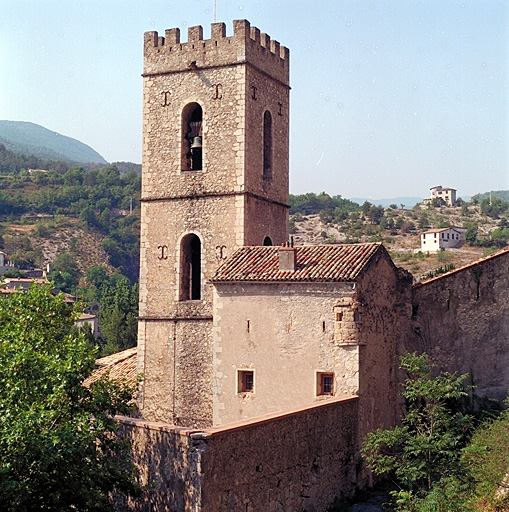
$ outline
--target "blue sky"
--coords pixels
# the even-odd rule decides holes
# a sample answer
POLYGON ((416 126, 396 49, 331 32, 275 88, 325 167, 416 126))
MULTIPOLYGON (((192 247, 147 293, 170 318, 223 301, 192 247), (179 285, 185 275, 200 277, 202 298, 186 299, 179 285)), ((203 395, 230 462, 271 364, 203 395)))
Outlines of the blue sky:
MULTIPOLYGON (((216 0, 216 21, 224 21, 231 36, 233 19, 246 19, 291 50, 290 187, 292 193, 318 192, 376 199, 401 196, 427 196, 431 186, 440 185, 456 188, 460 197, 490 190, 509 189, 509 118, 508 95, 509 67, 509 0, 383 0, 287 1, 216 0)), ((141 162, 142 53, 144 32, 179 27, 184 41, 189 26, 201 24, 208 39, 213 18, 213 0, 148 1, 132 0, 0 0, 0 119, 30 121, 85 142, 110 161, 125 160, 141 162)))

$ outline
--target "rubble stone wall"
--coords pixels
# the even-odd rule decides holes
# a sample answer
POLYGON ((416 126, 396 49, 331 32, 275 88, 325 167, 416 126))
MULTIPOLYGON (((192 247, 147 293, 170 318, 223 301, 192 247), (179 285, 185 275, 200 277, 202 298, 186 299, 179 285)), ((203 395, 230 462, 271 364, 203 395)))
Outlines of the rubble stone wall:
POLYGON ((471 373, 477 388, 477 394, 501 399, 506 398, 509 382, 509 251, 507 250, 421 284, 414 286, 413 290, 411 323, 406 335, 404 351, 427 352, 438 366, 437 370, 445 370, 458 373, 471 373))
POLYGON ((141 470, 141 482, 150 486, 146 497, 134 501, 117 503, 117 510, 127 510, 159 512, 229 512, 239 510, 251 512, 274 512, 284 510, 306 510, 310 512, 325 512, 336 498, 352 496, 356 488, 359 468, 357 422, 358 401, 357 397, 345 397, 254 419, 199 431, 179 428, 168 425, 126 418, 121 419, 123 435, 132 442, 134 462, 141 470))

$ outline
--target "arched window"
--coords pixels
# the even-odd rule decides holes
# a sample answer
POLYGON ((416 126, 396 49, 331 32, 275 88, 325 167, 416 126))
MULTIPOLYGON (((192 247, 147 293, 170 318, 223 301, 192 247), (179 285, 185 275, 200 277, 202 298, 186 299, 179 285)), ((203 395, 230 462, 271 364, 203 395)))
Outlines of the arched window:
POLYGON ((271 115, 269 111, 265 111, 263 121, 263 177, 268 178, 272 177, 272 119, 271 115))
POLYGON ((202 147, 203 143, 202 130, 202 109, 199 104, 194 102, 187 105, 184 109, 182 115, 182 170, 202 170, 202 147))
POLYGON ((263 244, 265 246, 271 246, 273 245, 272 242, 271 238, 268 236, 267 235, 264 239, 263 244))
POLYGON ((181 243, 180 294, 180 300, 184 301, 189 300, 199 300, 201 297, 201 242, 198 236, 194 234, 188 234, 183 238, 181 243))

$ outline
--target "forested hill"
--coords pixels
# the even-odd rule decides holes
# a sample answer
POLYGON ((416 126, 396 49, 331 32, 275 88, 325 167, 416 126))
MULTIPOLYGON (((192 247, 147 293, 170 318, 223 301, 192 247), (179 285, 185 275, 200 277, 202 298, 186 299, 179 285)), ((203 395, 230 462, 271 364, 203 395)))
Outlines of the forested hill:
POLYGON ((92 163, 107 164, 107 161, 98 153, 89 146, 75 139, 65 136, 36 124, 27 122, 0 120, 0 141, 10 150, 16 153, 30 155, 43 159, 60 160, 72 163, 92 163))
MULTIPOLYGON (((101 168, 70 167, 66 162, 50 162, 23 155, 16 155, 0 144, 0 248, 5 249, 15 262, 25 268, 50 264, 66 245, 57 245, 58 237, 76 239, 74 246, 83 239, 84 255, 77 251, 75 257, 84 272, 88 264, 84 258, 95 251, 95 247, 88 247, 84 240, 88 236, 90 240, 96 240, 100 250, 105 253, 104 262, 109 268, 113 267, 133 280, 137 280, 139 244, 139 206, 140 184, 139 165, 125 162, 101 168)), ((93 264, 102 257, 89 258, 93 264)))

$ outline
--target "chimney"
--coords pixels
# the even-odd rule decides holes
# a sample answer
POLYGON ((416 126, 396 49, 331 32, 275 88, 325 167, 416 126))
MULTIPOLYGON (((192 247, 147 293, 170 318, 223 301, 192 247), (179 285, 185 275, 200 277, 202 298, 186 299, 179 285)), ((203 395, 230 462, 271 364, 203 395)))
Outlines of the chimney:
POLYGON ((278 252, 279 270, 282 271, 296 271, 297 255, 297 249, 293 247, 288 247, 284 246, 278 248, 278 252))

